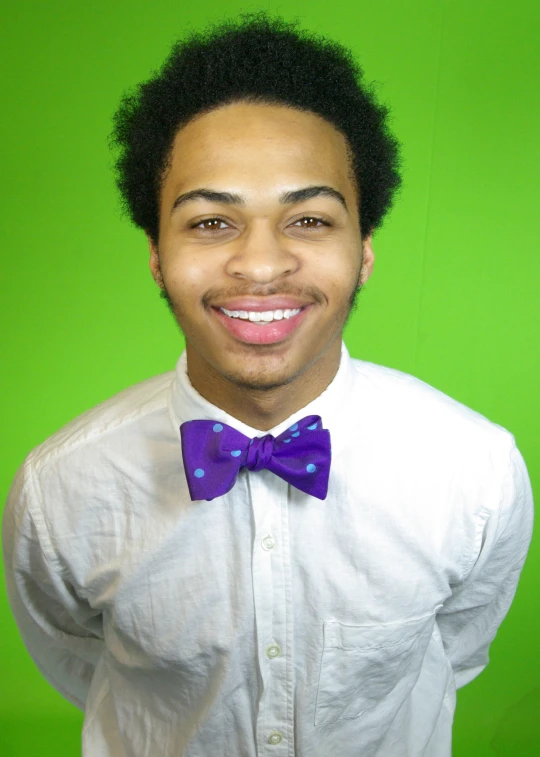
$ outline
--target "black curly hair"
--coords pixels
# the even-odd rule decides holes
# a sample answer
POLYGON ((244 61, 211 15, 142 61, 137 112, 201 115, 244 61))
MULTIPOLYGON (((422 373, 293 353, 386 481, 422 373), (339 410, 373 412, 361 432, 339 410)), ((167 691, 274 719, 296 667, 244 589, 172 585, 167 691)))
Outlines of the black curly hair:
POLYGON ((134 223, 143 229, 157 243, 159 231, 159 205, 162 182, 169 164, 173 141, 180 128, 196 116, 226 104, 241 101, 269 104, 282 104, 319 115, 346 136, 359 198, 362 234, 366 235, 379 227, 400 184, 399 144, 387 127, 388 109, 376 101, 372 88, 362 81, 363 73, 349 51, 339 44, 298 29, 298 25, 261 13, 241 15, 236 21, 228 20, 175 43, 160 72, 123 97, 115 116, 110 146, 117 150, 116 179, 126 210, 134 223))

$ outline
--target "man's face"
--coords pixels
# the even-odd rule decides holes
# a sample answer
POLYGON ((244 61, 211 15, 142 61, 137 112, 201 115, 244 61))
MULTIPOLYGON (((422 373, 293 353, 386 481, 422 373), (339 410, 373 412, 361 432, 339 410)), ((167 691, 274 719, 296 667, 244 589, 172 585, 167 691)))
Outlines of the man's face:
POLYGON ((221 107, 192 121, 179 131, 173 146, 171 163, 162 187, 158 246, 150 240, 150 266, 157 283, 163 288, 186 339, 187 360, 239 386, 266 389, 289 383, 317 362, 331 347, 338 351, 342 333, 360 278, 360 267, 363 262, 362 282, 370 275, 373 261, 370 239, 361 240, 356 187, 351 174, 345 139, 333 126, 317 116, 281 106, 238 103, 221 107))

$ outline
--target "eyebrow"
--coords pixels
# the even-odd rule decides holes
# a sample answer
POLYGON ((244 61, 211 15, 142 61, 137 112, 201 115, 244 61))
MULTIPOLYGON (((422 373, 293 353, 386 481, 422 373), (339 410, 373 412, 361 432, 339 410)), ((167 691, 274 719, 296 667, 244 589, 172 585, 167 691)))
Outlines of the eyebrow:
MULTIPOLYGON (((222 204, 244 206, 246 205, 245 199, 239 195, 227 192, 221 192, 205 188, 201 188, 179 195, 176 199, 173 205, 172 212, 182 205, 192 200, 203 199, 213 202, 222 204)), ((324 196, 332 198, 338 201, 348 213, 347 205, 344 197, 341 192, 329 186, 323 185, 319 186, 311 186, 287 192, 280 196, 279 201, 282 204, 294 204, 311 199, 318 196, 324 196)))

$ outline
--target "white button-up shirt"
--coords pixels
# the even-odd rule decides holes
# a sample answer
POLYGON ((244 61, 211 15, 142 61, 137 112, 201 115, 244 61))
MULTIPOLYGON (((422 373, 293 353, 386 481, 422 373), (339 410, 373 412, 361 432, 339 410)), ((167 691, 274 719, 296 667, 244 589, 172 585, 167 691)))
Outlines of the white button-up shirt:
POLYGON ((532 496, 525 466, 510 433, 409 375, 350 358, 344 347, 338 374, 322 395, 271 431, 276 436, 305 415, 320 415, 331 435, 332 459, 328 496, 324 501, 308 496, 266 470, 241 472, 232 491, 211 501, 190 501, 183 469, 179 425, 196 418, 223 421, 250 437, 263 435, 203 399, 189 383, 184 353, 175 370, 134 386, 74 420, 29 455, 12 485, 4 521, 4 543, 9 599, 24 642, 42 673, 65 697, 84 710, 83 755, 91 757, 450 757, 455 691, 479 674, 488 662, 488 648, 511 603, 530 540, 532 524, 532 496))

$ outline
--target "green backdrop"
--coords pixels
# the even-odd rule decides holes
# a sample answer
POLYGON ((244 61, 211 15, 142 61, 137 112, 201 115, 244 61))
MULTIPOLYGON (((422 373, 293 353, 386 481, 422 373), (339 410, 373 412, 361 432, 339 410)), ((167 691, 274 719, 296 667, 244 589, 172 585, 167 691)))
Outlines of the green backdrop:
MULTIPOLYGON (((173 367, 183 344, 148 272, 146 240, 122 218, 111 177, 107 140, 113 112, 122 92, 158 67, 172 41, 186 30, 241 11, 267 7, 350 46, 361 60, 368 79, 377 80, 381 98, 393 106, 393 127, 404 143, 405 179, 399 202, 375 241, 378 262, 345 337, 352 355, 397 368, 420 377, 514 432, 537 491, 540 480, 540 436, 538 432, 539 312, 538 121, 540 3, 535 0, 335 0, 293 0, 252 5, 229 0, 182 4, 168 0, 94 0, 90 3, 21 0, 4 9, 1 29, 2 83, 2 312, 2 500, 25 454, 70 419, 127 386, 173 367)), ((540 557, 535 539, 512 608, 493 645, 488 670, 459 693, 454 738, 454 757, 529 756, 540 754, 540 676, 538 592, 540 557)), ((0 754, 4 757, 79 755, 82 716, 41 678, 19 639, 2 589, 0 596, 0 754)))

